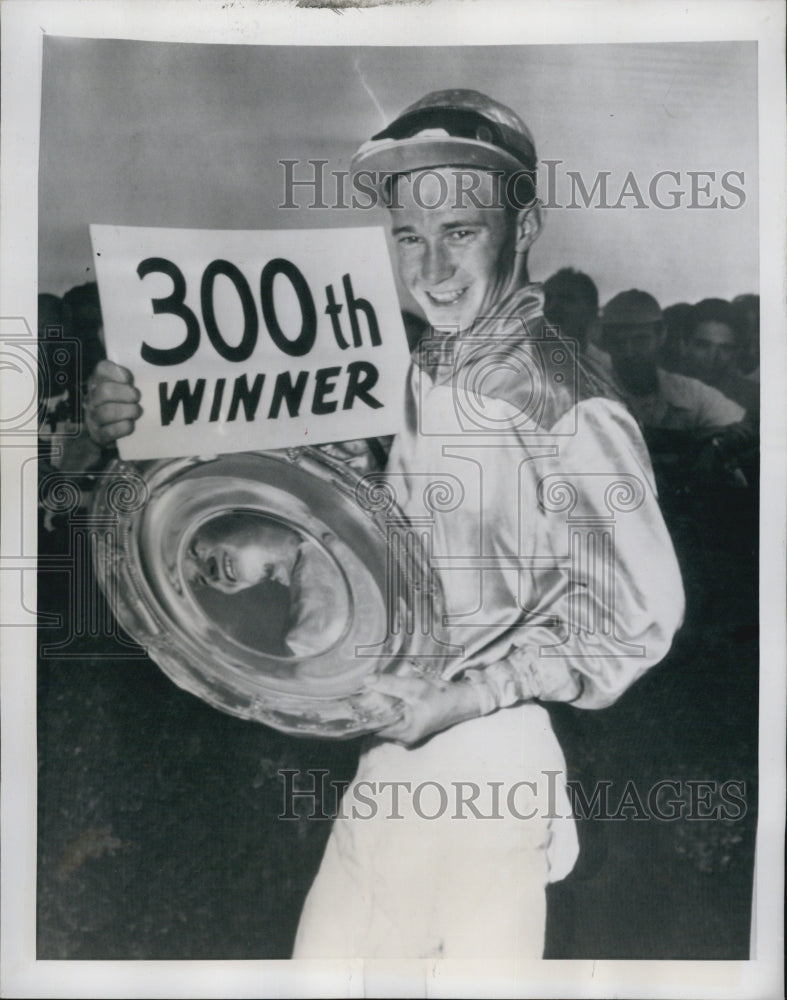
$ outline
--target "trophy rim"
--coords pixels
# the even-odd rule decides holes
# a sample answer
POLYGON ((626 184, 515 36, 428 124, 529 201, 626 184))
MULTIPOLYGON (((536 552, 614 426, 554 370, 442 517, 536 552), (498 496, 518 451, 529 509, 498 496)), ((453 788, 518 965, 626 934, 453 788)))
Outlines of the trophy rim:
POLYGON ((364 503, 364 477, 314 446, 284 451, 260 451, 138 462, 112 461, 92 502, 93 564, 97 579, 118 622, 176 685, 222 711, 296 736, 347 739, 380 729, 400 718, 401 704, 365 690, 366 679, 393 670, 404 660, 412 660, 423 674, 440 674, 440 659, 430 623, 441 619, 442 599, 436 575, 430 572, 426 548, 417 532, 409 532, 407 551, 389 544, 390 525, 407 523, 389 494, 364 503), (210 520, 212 511, 238 510, 238 497, 245 498, 242 509, 279 518, 334 563, 348 590, 349 616, 340 635, 327 648, 307 657, 284 657, 251 648, 222 632, 205 613, 201 621, 193 595, 183 582, 182 563, 166 564, 155 554, 165 530, 175 535, 180 559, 195 519, 210 520), (201 478, 215 494, 186 496, 201 478), (310 506, 303 497, 313 488, 320 500, 310 506), (221 474, 237 469, 234 479, 221 474))

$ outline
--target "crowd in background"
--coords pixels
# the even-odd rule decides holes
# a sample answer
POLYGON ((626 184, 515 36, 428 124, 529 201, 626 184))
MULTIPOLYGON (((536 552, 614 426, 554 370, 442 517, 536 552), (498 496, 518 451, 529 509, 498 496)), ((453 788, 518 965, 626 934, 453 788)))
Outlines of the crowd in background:
POLYGON ((649 292, 633 289, 616 294, 600 310, 597 288, 589 275, 567 268, 554 273, 544 284, 546 318, 562 335, 575 341, 581 359, 611 375, 617 388, 643 429, 662 493, 727 485, 757 487, 759 442, 759 296, 744 293, 731 301, 710 297, 693 304, 680 302, 663 309, 649 292))
POLYGON ((64 472, 81 473, 97 467, 102 459, 101 450, 90 441, 82 426, 82 412, 83 386, 99 360, 106 356, 103 340, 103 327, 97 283, 91 282, 70 289, 62 298, 52 294, 43 293, 38 295, 39 380, 39 454, 44 472, 54 469, 64 472))

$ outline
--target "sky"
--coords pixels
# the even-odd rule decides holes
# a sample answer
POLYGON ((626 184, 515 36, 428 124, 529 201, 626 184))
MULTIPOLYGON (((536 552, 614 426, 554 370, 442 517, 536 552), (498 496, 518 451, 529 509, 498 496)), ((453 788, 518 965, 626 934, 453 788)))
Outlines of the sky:
POLYGON ((586 271, 597 283, 602 303, 621 290, 637 286, 654 294, 662 305, 714 296, 728 297, 758 289, 757 106, 757 54, 755 42, 429 47, 306 47, 185 44, 46 36, 44 43, 39 190, 40 290, 58 294, 93 278, 89 223, 224 229, 313 228, 384 224, 383 213, 309 208, 306 193, 297 194, 304 207, 284 210, 284 159, 327 159, 327 170, 346 170, 355 148, 429 90, 455 87, 478 89, 513 107, 531 127, 540 159, 540 194, 555 206, 546 210, 544 231, 530 255, 531 277, 541 281, 563 265, 586 271), (581 177, 589 192, 600 172, 607 172, 607 204, 621 207, 600 207, 598 192, 586 208, 578 196, 572 209, 570 170, 581 177), (552 199, 548 199, 546 160, 553 161, 552 199), (662 170, 676 173, 659 180, 653 196, 651 181, 662 170), (658 208, 674 202, 673 190, 683 191, 678 208, 658 208), (632 192, 631 175, 643 199, 632 192))

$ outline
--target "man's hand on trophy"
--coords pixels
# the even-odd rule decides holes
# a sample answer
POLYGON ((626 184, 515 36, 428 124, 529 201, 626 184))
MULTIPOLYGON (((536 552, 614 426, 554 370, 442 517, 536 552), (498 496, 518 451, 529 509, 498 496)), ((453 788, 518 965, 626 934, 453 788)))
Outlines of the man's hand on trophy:
POLYGON ((84 411, 85 425, 92 440, 103 447, 110 445, 119 438, 132 434, 136 421, 143 412, 138 403, 140 396, 139 390, 134 386, 132 373, 127 369, 107 360, 101 360, 88 380, 84 411))
POLYGON ((394 673, 377 676, 367 681, 367 689, 400 700, 404 707, 402 718, 389 726, 376 732, 377 737, 388 739, 406 746, 411 746, 435 733, 480 715, 479 703, 471 685, 439 678, 423 676, 414 664, 402 663, 394 673))

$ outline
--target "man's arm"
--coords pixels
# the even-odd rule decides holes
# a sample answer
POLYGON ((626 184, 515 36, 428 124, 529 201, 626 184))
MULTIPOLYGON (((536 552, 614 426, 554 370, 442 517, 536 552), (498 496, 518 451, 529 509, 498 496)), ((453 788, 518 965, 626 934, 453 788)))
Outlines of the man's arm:
POLYGON ((556 625, 521 628, 507 656, 486 666, 465 671, 476 691, 484 713, 528 699, 569 701, 582 708, 602 708, 614 702, 639 676, 664 657, 682 620, 684 603, 682 583, 673 547, 658 505, 647 450, 635 422, 620 405, 596 399, 579 405, 577 433, 566 437, 542 484, 538 520, 538 552, 548 551, 571 560, 570 569, 545 569, 536 574, 535 600, 525 618, 551 618, 556 625), (565 482, 577 501, 567 510, 550 509, 548 483, 555 489, 565 482))
MULTIPOLYGON (((538 568, 528 573, 534 588, 524 596, 521 624, 510 630, 510 641, 493 643, 495 652, 451 679, 422 677, 414 666, 403 665, 396 673, 370 680, 373 689, 403 702, 403 718, 377 735, 409 745, 467 719, 527 700, 568 701, 583 708, 600 708, 612 703, 644 672, 663 658, 683 617, 683 591, 676 559, 657 501, 647 449, 635 421, 620 404, 598 399, 579 404, 576 433, 559 434, 567 428, 554 427, 559 454, 548 460, 530 460, 529 441, 522 439, 523 490, 533 549, 540 558, 538 568), (570 509, 549 501, 574 496, 570 509)), ((486 503, 510 523, 502 529, 508 537, 516 537, 517 502, 510 497, 510 480, 503 474, 495 487, 487 480, 486 503)))

